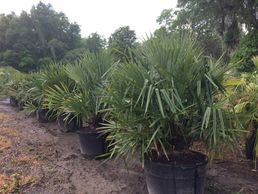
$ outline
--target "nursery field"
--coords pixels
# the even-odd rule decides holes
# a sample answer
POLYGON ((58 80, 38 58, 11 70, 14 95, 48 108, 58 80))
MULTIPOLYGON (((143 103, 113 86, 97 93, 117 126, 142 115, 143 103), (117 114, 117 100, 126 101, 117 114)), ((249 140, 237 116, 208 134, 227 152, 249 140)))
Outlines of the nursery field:
MULTIPOLYGON (((159 28, 151 28, 141 25, 133 25, 147 29, 153 29, 144 35, 137 34, 129 25, 121 26, 112 33, 108 32, 108 36, 99 32, 107 28, 98 28, 85 37, 85 32, 76 21, 71 22, 64 12, 56 12, 51 4, 42 2, 32 5, 30 12, 22 11, 18 14, 0 13, 0 194, 178 194, 258 194, 258 38, 257 1, 229 1, 177 0, 177 7, 165 7, 156 20, 159 28)), ((125 11, 126 6, 117 2, 109 2, 105 7, 108 14, 102 12, 93 17, 81 15, 84 22, 89 19, 100 24, 96 17, 102 17, 123 10, 116 17, 120 19, 128 15, 125 11)), ((152 3, 146 1, 141 9, 138 5, 139 17, 134 9, 135 22, 151 23, 147 17, 143 20, 142 9, 145 17, 152 3)), ((115 27, 115 18, 107 19, 103 26, 115 27), (109 26, 107 21, 112 22, 109 26)), ((91 4, 87 2, 87 8, 98 11, 91 4)), ((161 9, 161 2, 157 1, 157 6, 152 7, 161 9)), ((91 12, 83 10, 82 14, 91 12)), ((87 34, 90 28, 87 23, 87 34)))
MULTIPOLYGON (((8 100, 1 100, 0 106, 0 193, 39 193, 52 194, 56 193, 93 194, 108 194, 115 193, 128 194, 146 194, 147 190, 142 168, 140 164, 136 161, 125 166, 123 160, 111 160, 104 162, 101 160, 91 160, 83 158, 80 153, 77 134, 71 133, 61 133, 56 123, 52 123, 42 124, 37 122, 35 117, 26 117, 23 111, 19 112, 14 108, 10 106, 8 100)), ((223 194, 229 193, 258 194, 258 173, 252 171, 252 166, 250 161, 245 160, 243 156, 238 156, 240 157, 221 160, 214 160, 213 166, 209 167, 206 188, 206 193, 214 193, 223 194)))

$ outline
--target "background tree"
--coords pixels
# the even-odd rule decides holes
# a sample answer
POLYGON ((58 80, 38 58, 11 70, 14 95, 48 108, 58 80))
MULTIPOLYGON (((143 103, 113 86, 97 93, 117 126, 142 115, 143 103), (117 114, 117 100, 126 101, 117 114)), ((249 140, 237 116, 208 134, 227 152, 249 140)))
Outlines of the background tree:
POLYGON ((98 52, 102 49, 104 49, 106 45, 106 41, 102 36, 95 32, 96 33, 92 33, 86 38, 82 39, 82 47, 83 47, 90 51, 91 52, 97 53, 98 52))
POLYGON ((112 51, 116 60, 125 61, 130 54, 130 49, 131 49, 135 48, 136 44, 136 35, 134 30, 130 30, 129 26, 123 26, 125 27, 121 27, 114 32, 109 38, 109 44, 108 46, 112 51))
POLYGON ((80 40, 80 27, 75 23, 70 23, 64 13, 60 12, 56 12, 50 4, 45 4, 39 1, 39 4, 31 8, 30 14, 24 11, 18 16, 13 13, 8 15, 0 14, 0 65, 3 66, 9 65, 20 70, 27 71, 38 68, 47 62, 54 60, 58 60, 62 59, 66 52, 77 47, 80 40))
POLYGON ((233 53, 231 60, 234 63, 238 63, 238 69, 241 73, 243 71, 246 72, 251 72, 255 70, 255 65, 253 61, 252 62, 252 57, 257 56, 258 56, 258 31, 257 29, 253 29, 255 30, 250 31, 247 35, 243 36, 238 47, 233 53))
POLYGON ((184 12, 188 14, 188 20, 193 28, 198 28, 209 29, 208 26, 215 29, 222 37, 226 31, 227 32, 228 28, 232 25, 239 24, 245 24, 248 31, 254 28, 258 28, 258 22, 256 19, 256 10, 258 5, 256 0, 219 0, 215 1, 209 0, 178 0, 178 7, 182 10, 179 12, 184 12))
POLYGON ((64 57, 64 61, 73 62, 79 60, 85 53, 89 52, 94 53, 98 53, 102 50, 105 49, 106 41, 102 36, 97 33, 92 33, 86 38, 82 38, 80 42, 80 44, 78 44, 78 47, 74 49, 67 52, 66 53, 64 57))
MULTIPOLYGON (((41 2, 37 6, 33 6, 31 10, 31 17, 33 21, 34 26, 37 33, 39 46, 41 49, 41 53, 44 57, 53 55, 53 50, 57 49, 60 50, 70 50, 76 47, 80 39, 80 30, 79 26, 75 23, 70 23, 68 19, 63 12, 56 12, 50 4, 45 4, 41 2)), ((61 58, 64 52, 60 52, 56 57, 61 58)))
MULTIPOLYGON (((161 12, 161 15, 157 18, 157 22, 161 25, 160 29, 156 30, 155 34, 162 33, 171 33, 177 31, 190 31, 195 34, 196 37, 200 46, 205 49, 204 50, 205 54, 213 57, 218 58, 222 53, 222 39, 214 29, 214 28, 210 27, 214 24, 208 23, 207 23, 205 18, 202 19, 203 21, 199 18, 197 24, 196 21, 199 16, 194 12, 192 13, 193 10, 181 9, 176 11, 172 9, 166 9, 161 12)), ((196 10, 194 10, 198 13, 200 11, 196 10)))
POLYGON ((258 7, 257 1, 253 0, 219 0, 215 1, 209 0, 178 0, 177 10, 167 9, 163 11, 156 21, 162 26, 160 27, 168 32, 172 32, 178 30, 190 30, 195 34, 200 45, 204 48, 205 54, 215 57, 219 56, 224 52, 226 53, 224 59, 228 62, 231 54, 237 47, 243 33, 243 26, 245 26, 245 30, 249 31, 258 28, 258 25, 256 17, 256 11, 258 7))
POLYGON ((1 36, 1 41, 5 42, 1 50, 3 53, 3 59, 0 63, 6 65, 10 65, 14 67, 26 68, 32 66, 35 61, 36 56, 35 55, 35 51, 37 50, 35 42, 36 40, 36 34, 33 27, 32 21, 30 17, 26 12, 22 12, 19 17, 14 14, 6 16, 2 15, 2 19, 5 20, 9 19, 9 23, 5 27, 3 36, 1 36))
POLYGON ((8 15, 2 14, 0 14, 0 52, 2 52, 6 50, 7 46, 6 37, 5 39, 6 34, 6 30, 7 31, 11 21, 14 18, 12 17, 16 17, 14 13, 8 15))

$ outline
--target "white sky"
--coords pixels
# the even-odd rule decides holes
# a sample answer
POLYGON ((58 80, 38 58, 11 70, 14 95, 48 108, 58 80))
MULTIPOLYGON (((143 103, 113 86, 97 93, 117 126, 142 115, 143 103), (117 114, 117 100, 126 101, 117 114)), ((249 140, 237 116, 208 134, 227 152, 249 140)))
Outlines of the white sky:
MULTIPOLYGON (((107 38, 118 28, 122 26, 129 25, 131 30, 135 30, 137 37, 141 39, 159 27, 156 21, 157 18, 163 9, 173 8, 176 7, 177 0, 72 0, 74 1, 66 0, 41 0, 45 3, 51 3, 54 9, 59 12, 61 11, 65 13, 71 22, 77 22, 81 28, 81 35, 84 37, 93 32, 97 32, 107 38)), ((12 10, 19 15, 22 10, 29 11, 32 6, 37 4, 40 0, 0 0, 0 13, 11 13, 12 10)))

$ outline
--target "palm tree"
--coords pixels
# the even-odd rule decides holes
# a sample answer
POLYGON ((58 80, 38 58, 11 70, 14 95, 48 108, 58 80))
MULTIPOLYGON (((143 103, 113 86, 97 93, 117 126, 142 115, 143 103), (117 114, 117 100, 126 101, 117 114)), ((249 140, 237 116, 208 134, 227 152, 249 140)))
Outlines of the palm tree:
POLYGON ((46 96, 46 106, 51 107, 57 110, 58 108, 62 112, 73 114, 77 117, 83 117, 84 122, 91 126, 96 128, 102 120, 101 118, 102 116, 99 112, 101 105, 100 100, 102 93, 102 89, 105 85, 109 75, 108 71, 111 67, 113 63, 113 60, 110 54, 106 51, 102 51, 98 53, 87 53, 79 60, 75 64, 71 64, 66 66, 66 72, 70 79, 76 83, 72 88, 63 83, 60 85, 55 85, 47 89, 46 96))
MULTIPOLYGON (((122 64, 117 68, 113 69, 111 80, 105 90, 106 95, 102 100, 109 105, 108 111, 110 112, 109 122, 103 128, 108 134, 107 138, 112 142, 111 147, 112 156, 123 156, 128 159, 133 158, 136 153, 140 153, 142 160, 145 160, 146 170, 148 175, 146 179, 151 182, 159 176, 164 176, 155 174, 156 178, 149 174, 150 167, 150 163, 154 162, 170 164, 186 156, 191 159, 193 155, 197 155, 200 160, 205 160, 205 156, 196 154, 190 151, 189 148, 194 141, 204 141, 209 151, 219 151, 220 146, 224 143, 228 144, 236 142, 237 136, 235 127, 236 123, 232 107, 225 98, 223 85, 221 84, 224 74, 228 69, 226 66, 221 66, 220 61, 214 62, 205 60, 200 49, 191 35, 180 33, 174 33, 171 35, 161 35, 157 37, 152 37, 147 40, 137 54, 138 58, 133 62, 122 64)), ((167 172, 171 171, 172 167, 170 167, 167 172)), ((168 188, 173 189, 170 185, 168 188)), ((169 193, 166 189, 165 193, 169 193)), ((175 176, 171 174, 168 176, 175 176)))
MULTIPOLYGON (((54 63, 50 63, 52 64, 47 65, 40 71, 35 73, 31 73, 31 75, 27 77, 27 82, 26 87, 23 88, 22 92, 26 94, 25 97, 26 97, 25 110, 30 113, 35 111, 39 109, 48 109, 44 102, 45 100, 46 94, 48 89, 52 87, 56 87, 61 85, 64 84, 69 85, 67 86, 73 85, 73 81, 69 78, 65 70, 65 68, 64 64, 54 63)), ((54 113, 56 114, 56 110, 55 109, 51 109, 51 116, 55 116, 54 113)))
POLYGON ((105 150, 104 146, 105 142, 103 137, 100 137, 101 133, 97 129, 103 122, 104 115, 98 111, 104 106, 100 100, 102 96, 102 91, 109 77, 109 72, 112 67, 113 60, 110 54, 106 51, 102 51, 97 53, 87 53, 79 60, 74 64, 67 65, 66 71, 70 79, 71 79, 76 83, 72 90, 64 84, 52 87, 47 90, 46 105, 55 109, 59 112, 65 113, 65 120, 69 120, 69 118, 77 118, 77 120, 82 119, 84 125, 79 132, 81 151, 83 155, 93 157, 97 155, 102 154, 105 150), (94 146, 88 145, 90 142, 94 142, 94 146))

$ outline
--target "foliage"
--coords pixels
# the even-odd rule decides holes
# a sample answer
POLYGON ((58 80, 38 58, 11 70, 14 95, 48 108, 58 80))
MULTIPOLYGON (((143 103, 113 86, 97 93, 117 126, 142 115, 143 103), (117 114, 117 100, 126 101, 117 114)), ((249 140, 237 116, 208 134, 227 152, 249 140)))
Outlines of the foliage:
POLYGON ((23 71, 28 71, 32 69, 39 69, 42 64, 44 64, 43 60, 47 58, 58 60, 62 58, 66 51, 76 48, 80 37, 80 27, 75 23, 70 23, 64 13, 60 12, 56 12, 50 4, 45 4, 40 1, 37 5, 32 7, 30 14, 24 11, 18 16, 13 13, 8 15, 0 14, 0 57, 0 64, 4 66, 8 65, 23 71))
POLYGON ((257 121, 258 123, 258 112, 257 106, 258 98, 257 94, 258 90, 257 84, 258 86, 258 79, 256 71, 255 73, 251 74, 242 74, 240 78, 237 78, 232 80, 232 78, 227 81, 227 82, 231 81, 232 82, 231 87, 233 86, 233 90, 229 90, 229 95, 230 93, 231 100, 235 105, 235 110, 238 115, 239 113, 239 118, 241 118, 244 126, 248 126, 255 121, 257 121))
POLYGON ((236 22, 236 23, 241 24, 245 24, 249 30, 253 28, 257 28, 258 24, 256 20, 256 2, 252 0, 250 1, 237 0, 219 1, 194 0, 193 0, 178 0, 178 7, 183 9, 179 10, 179 14, 187 15, 189 19, 184 18, 185 23, 191 25, 197 28, 202 29, 201 31, 204 32, 203 30, 210 30, 213 31, 212 28, 215 28, 222 37, 224 33, 227 32, 229 27, 236 22))
POLYGON ((162 29, 165 29, 167 31, 172 31, 176 29, 173 29, 174 21, 176 16, 174 10, 172 9, 164 9, 161 13, 159 17, 158 17, 156 21, 160 26, 161 24, 162 29))
POLYGON ((106 44, 106 40, 100 35, 96 33, 92 33, 86 38, 82 38, 80 42, 80 44, 78 44, 78 48, 76 48, 67 52, 66 53, 63 60, 69 63, 73 63, 81 58, 86 54, 84 53, 90 52, 95 53, 99 52, 104 49, 106 44))
MULTIPOLYGON (((26 79, 26 84, 23 84, 23 87, 20 88, 20 92, 22 97, 21 102, 22 100, 25 104, 25 110, 30 113, 35 111, 39 108, 45 108, 44 103, 45 98, 47 89, 51 87, 59 86, 63 84, 63 83, 68 85, 72 84, 72 82, 69 78, 65 70, 65 66, 62 64, 53 63, 46 66, 39 72, 35 73, 31 73, 29 77, 28 75, 26 79)), ((56 110, 52 108, 51 112, 52 116, 56 116, 54 114, 56 110)))
POLYGON ((97 33, 91 33, 87 38, 83 39, 82 40, 82 44, 83 48, 85 48, 90 52, 94 52, 94 53, 98 52, 103 49, 104 49, 105 45, 106 45, 106 41, 102 36, 97 33))
POLYGON ((233 49, 236 45, 238 45, 240 37, 241 33, 240 35, 240 30, 238 26, 238 24, 236 20, 233 20, 231 24, 228 28, 224 35, 224 43, 229 47, 233 49))
POLYGON ((195 11, 189 8, 190 10, 186 11, 188 10, 183 9, 179 11, 176 11, 172 9, 167 9, 163 10, 161 14, 156 21, 161 25, 161 28, 157 30, 156 31, 155 33, 162 31, 167 34, 173 32, 182 30, 189 31, 193 32, 198 40, 198 44, 202 47, 205 55, 210 56, 217 58, 221 57, 223 50, 222 52, 223 43, 221 40, 220 36, 214 30, 214 28, 207 24, 207 25, 201 25, 192 21, 192 17, 196 16, 198 14, 192 13, 188 13, 191 11, 195 11))
POLYGON ((66 72, 70 78, 77 84, 72 88, 66 84, 56 85, 47 89, 46 93, 46 97, 45 104, 48 108, 52 109, 56 109, 58 112, 65 113, 70 116, 77 117, 82 117, 84 121, 96 127, 99 123, 101 118, 99 111, 100 107, 101 90, 105 85, 106 80, 108 77, 108 72, 111 67, 113 60, 109 52, 103 50, 97 53, 87 53, 79 60, 75 64, 71 64, 66 67, 66 72))
POLYGON ((196 36, 202 47, 209 48, 203 52, 214 57, 218 57, 217 52, 220 51, 219 57, 225 50, 224 59, 226 61, 230 61, 228 60, 230 53, 238 46, 242 31, 251 31, 258 28, 258 23, 256 17, 256 4, 255 0, 248 1, 240 0, 219 1, 195 0, 178 0, 177 9, 164 9, 156 21, 162 26, 160 27, 168 32, 172 32, 183 29, 192 31, 196 36), (213 48, 220 48, 215 52, 210 52, 213 48), (245 28, 242 27, 244 23, 245 28), (216 41, 209 41, 214 40, 216 41))
POLYGON ((84 101, 83 100, 79 94, 78 88, 77 88, 75 84, 72 88, 73 83, 72 85, 68 85, 64 83, 60 83, 60 85, 54 85, 51 87, 47 88, 45 97, 44 102, 44 107, 45 107, 49 110, 56 113, 57 117, 58 116, 60 115, 65 116, 65 120, 69 121, 69 119, 77 118, 77 122, 81 118, 81 114, 80 113, 76 114, 74 114, 74 110, 82 109, 81 108, 81 106, 84 101), (74 103, 76 103, 80 105, 78 106, 74 105, 74 103), (76 99, 75 101, 73 100, 76 99))
POLYGON ((135 47, 136 41, 136 35, 134 31, 132 30, 130 30, 129 26, 123 26, 125 27, 121 27, 118 29, 110 36, 108 44, 109 44, 109 50, 110 48, 116 60, 125 61, 127 60, 127 58, 130 54, 130 50, 135 47))
POLYGON ((217 150, 224 143, 228 144, 236 142, 237 129, 235 131, 236 123, 232 108, 223 93, 224 89, 221 84, 224 74, 229 69, 221 65, 221 61, 205 63, 201 51, 197 46, 191 35, 185 34, 174 33, 171 35, 162 35, 148 39, 143 46, 136 62, 129 62, 121 65, 117 68, 113 70, 111 80, 105 91, 106 96, 102 99, 111 107, 105 110, 110 111, 111 116, 109 122, 104 128, 107 132, 108 138, 112 142, 112 156, 116 154, 124 156, 128 158, 139 150, 143 159, 146 153, 150 154, 154 150, 159 154, 168 154, 176 150, 188 149, 192 142, 201 140, 206 143, 208 150, 212 151, 217 150))
POLYGON ((255 68, 254 63, 253 63, 251 58, 256 55, 258 55, 258 30, 254 30, 250 32, 245 36, 241 39, 239 46, 233 54, 232 58, 232 62, 238 62, 240 61, 238 69, 241 72, 250 72, 255 70, 255 68))
POLYGON ((76 48, 67 52, 66 53, 63 60, 69 63, 73 63, 81 58, 86 54, 84 53, 90 52, 95 53, 99 52, 104 49, 106 44, 106 40, 96 33, 92 33, 86 38, 82 38, 80 43, 78 46, 78 48, 76 48))
POLYGON ((225 81, 225 85, 227 85, 228 91, 229 96, 235 107, 235 110, 244 128, 251 134, 253 133, 256 134, 253 153, 254 152, 255 153, 257 158, 258 150, 258 143, 257 133, 254 131, 257 130, 258 116, 258 56, 256 56, 252 58, 252 60, 255 65, 254 64, 255 71, 251 73, 243 73, 238 77, 234 77, 228 78, 226 82, 225 81))
POLYGON ((71 50, 67 52, 66 53, 64 57, 63 61, 69 63, 73 63, 78 60, 85 55, 86 52, 87 54, 88 50, 85 48, 78 48, 71 50))
POLYGON ((16 94, 13 92, 16 91, 18 87, 19 84, 20 86, 20 81, 24 76, 23 74, 11 67, 3 67, 1 68, 0 69, 0 97, 10 95, 12 95, 16 94))

